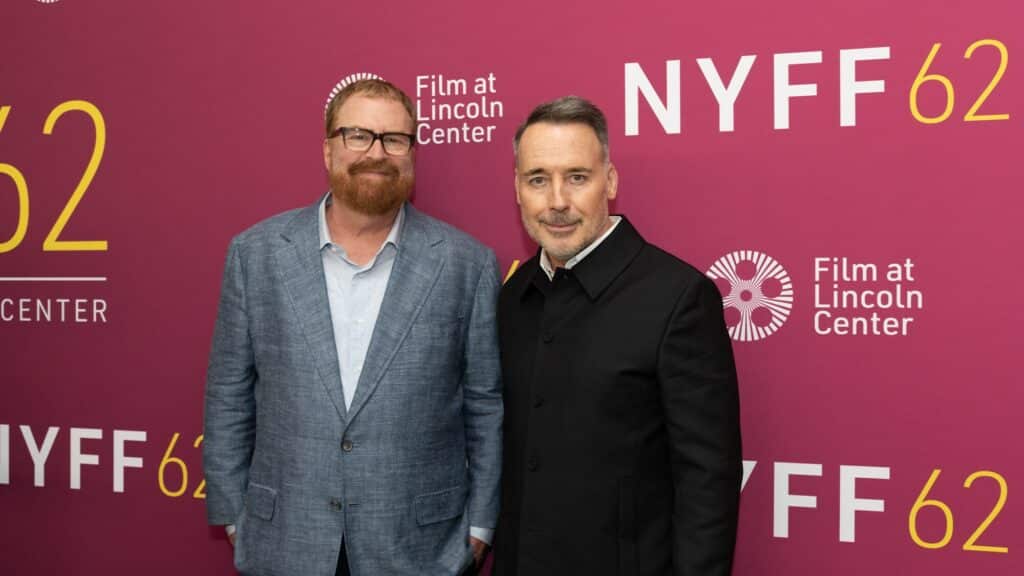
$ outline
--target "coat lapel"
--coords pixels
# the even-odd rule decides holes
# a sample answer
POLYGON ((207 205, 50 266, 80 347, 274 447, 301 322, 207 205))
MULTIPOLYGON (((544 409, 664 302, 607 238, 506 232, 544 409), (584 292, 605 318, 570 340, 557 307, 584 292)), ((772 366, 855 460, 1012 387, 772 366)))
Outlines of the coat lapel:
POLYGON ((401 232, 398 251, 387 286, 353 400, 348 412, 348 422, 352 421, 373 393, 409 331, 439 277, 444 261, 435 246, 443 240, 435 224, 415 209, 411 204, 407 204, 404 228, 401 232))
POLYGON ((318 376, 328 396, 344 422, 346 418, 346 413, 341 384, 340 373, 319 242, 319 229, 318 212, 320 205, 319 201, 313 206, 300 210, 281 234, 286 243, 275 253, 276 261, 280 274, 279 280, 284 284, 293 304, 296 318, 306 338, 318 376))

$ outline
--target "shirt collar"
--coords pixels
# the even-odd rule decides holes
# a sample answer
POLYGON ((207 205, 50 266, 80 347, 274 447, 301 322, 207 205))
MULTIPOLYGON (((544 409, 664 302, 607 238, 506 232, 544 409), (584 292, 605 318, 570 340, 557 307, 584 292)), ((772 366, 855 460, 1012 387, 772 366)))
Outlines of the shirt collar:
MULTIPOLYGON (((603 234, 565 263, 564 268, 570 270, 574 267, 599 246, 614 230, 622 220, 621 216, 614 215, 609 217, 613 224, 603 234)), ((550 281, 554 279, 555 272, 545 251, 541 248, 539 259, 539 265, 550 281)))
MULTIPOLYGON (((326 220, 326 207, 333 203, 332 193, 328 192, 320 204, 318 210, 319 240, 319 248, 322 249, 333 244, 326 220)), ((382 249, 389 244, 398 247, 405 218, 405 210, 406 206, 404 202, 396 216, 388 235, 381 247, 382 249)))
MULTIPOLYGON (((573 270, 563 272, 577 281, 591 300, 596 301, 604 291, 630 264, 640 253, 647 244, 643 238, 624 215, 620 223, 604 242, 594 248, 593 252, 585 261, 577 263, 573 270)), ((525 298, 531 289, 546 292, 546 288, 551 282, 539 265, 541 249, 506 283, 507 289, 519 299, 525 298)))

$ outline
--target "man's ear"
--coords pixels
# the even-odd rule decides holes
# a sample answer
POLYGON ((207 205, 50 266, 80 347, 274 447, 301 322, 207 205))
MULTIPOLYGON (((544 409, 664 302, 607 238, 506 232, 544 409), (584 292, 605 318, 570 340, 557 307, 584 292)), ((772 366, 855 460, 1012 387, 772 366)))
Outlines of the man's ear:
POLYGON ((607 179, 608 182, 607 187, 607 199, 611 200, 615 198, 617 194, 618 179, 617 170, 613 164, 609 163, 607 179))

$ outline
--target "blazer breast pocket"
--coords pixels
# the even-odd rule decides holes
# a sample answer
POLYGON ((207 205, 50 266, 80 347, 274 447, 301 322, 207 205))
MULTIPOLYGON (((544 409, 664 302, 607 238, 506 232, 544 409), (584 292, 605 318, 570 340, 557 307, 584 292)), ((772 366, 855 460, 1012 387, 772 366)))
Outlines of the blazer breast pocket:
POLYGON ((464 320, 462 316, 449 313, 436 313, 436 311, 425 311, 418 316, 413 324, 413 328, 416 330, 439 333, 461 330, 464 320))
POLYGON ((444 318, 420 317, 412 324, 407 344, 413 352, 422 351, 432 356, 441 355, 442 357, 446 353, 461 353, 463 329, 464 323, 462 319, 448 317, 444 318))

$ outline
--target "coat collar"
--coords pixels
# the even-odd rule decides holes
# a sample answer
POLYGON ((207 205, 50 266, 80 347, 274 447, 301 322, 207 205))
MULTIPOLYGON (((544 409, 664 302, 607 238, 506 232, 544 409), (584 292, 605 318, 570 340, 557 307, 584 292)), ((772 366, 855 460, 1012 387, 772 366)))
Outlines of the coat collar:
MULTIPOLYGON (((567 273, 575 276, 591 300, 596 300, 603 292, 628 266, 647 243, 624 215, 613 232, 584 259, 573 267, 571 271, 560 270, 559 273, 567 273)), ((513 287, 518 298, 524 298, 531 288, 538 289, 550 282, 539 264, 540 250, 517 273, 519 283, 513 287)))

